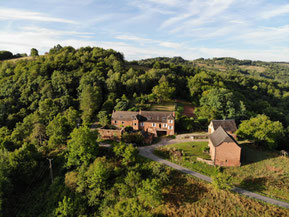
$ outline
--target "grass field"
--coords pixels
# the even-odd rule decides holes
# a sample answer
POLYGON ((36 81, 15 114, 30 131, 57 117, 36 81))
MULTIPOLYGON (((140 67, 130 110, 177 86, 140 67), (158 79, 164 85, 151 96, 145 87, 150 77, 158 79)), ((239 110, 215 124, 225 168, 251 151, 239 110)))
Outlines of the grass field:
MULTIPOLYGON (((237 186, 275 198, 289 202, 289 158, 282 157, 277 153, 262 151, 243 145, 242 150, 242 167, 231 167, 223 168, 223 171, 233 177, 233 183, 237 186)), ((207 142, 191 142, 189 143, 175 144, 162 147, 155 151, 156 154, 191 169, 202 173, 206 175, 212 176, 218 173, 219 168, 195 161, 197 157, 207 158, 205 153, 202 152, 203 148, 207 145, 207 142), (168 150, 175 149, 183 151, 184 156, 177 158, 168 150)))
POLYGON ((207 147, 208 142, 187 142, 189 143, 174 144, 168 145, 160 148, 154 151, 158 156, 168 159, 175 163, 180 164, 184 166, 193 170, 209 176, 217 174, 219 170, 215 167, 205 164, 201 162, 197 161, 197 157, 200 157, 204 159, 210 159, 209 155, 203 152, 203 148, 207 147), (180 157, 174 157, 172 153, 173 153, 173 150, 178 150, 182 151, 184 155, 180 157))
POLYGON ((251 66, 241 65, 243 66, 238 66, 242 69, 243 69, 251 71, 255 71, 261 73, 266 71, 266 68, 261 66, 251 66))
POLYGON ((164 204, 156 208, 155 211, 156 216, 187 216, 185 217, 196 216, 218 217, 235 216, 246 217, 252 216, 256 217, 263 216, 289 216, 289 210, 266 204, 257 201, 231 192, 214 189, 212 185, 207 184, 189 176, 173 170, 170 178, 170 182, 163 190, 164 204))
POLYGON ((22 60, 30 60, 34 58, 30 56, 28 56, 27 57, 13 58, 15 59, 4 60, 4 61, 16 63, 15 62, 22 60))
POLYGON ((176 103, 174 102, 162 102, 164 103, 156 104, 152 104, 150 110, 153 111, 175 111, 176 103))

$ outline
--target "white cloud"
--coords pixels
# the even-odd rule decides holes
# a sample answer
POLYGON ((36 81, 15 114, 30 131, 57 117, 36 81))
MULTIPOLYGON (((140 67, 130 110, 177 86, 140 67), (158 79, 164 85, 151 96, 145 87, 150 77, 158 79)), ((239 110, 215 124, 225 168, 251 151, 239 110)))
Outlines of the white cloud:
POLYGON ((172 48, 178 49, 176 48, 180 48, 183 46, 179 43, 169 42, 163 41, 165 42, 160 42, 159 45, 163 47, 172 48))
POLYGON ((272 10, 269 10, 262 12, 261 17, 267 19, 278 16, 282 15, 287 14, 289 13, 289 4, 286 4, 272 10))
POLYGON ((181 45, 183 44, 174 42, 158 40, 147 38, 137 36, 133 35, 118 35, 114 37, 117 39, 128 41, 132 41, 137 43, 140 45, 144 46, 153 45, 162 47, 167 48, 179 48, 183 46, 181 45))
POLYGON ((268 47, 268 46, 276 44, 281 43, 288 40, 289 34, 289 25, 284 25, 286 26, 276 27, 264 27, 247 31, 246 33, 240 34, 241 35, 236 38, 243 40, 248 43, 257 45, 258 44, 262 44, 268 47))
POLYGON ((30 20, 42 22, 57 22, 62 23, 77 24, 77 22, 70 20, 59 18, 51 17, 46 15, 42 13, 29 11, 16 9, 10 8, 0 8, 0 20, 30 20))
POLYGON ((155 40, 151 39, 149 39, 133 35, 129 35, 125 34, 126 35, 118 35, 114 37, 117 39, 124 40, 133 41, 138 43, 142 43, 146 42, 148 43, 152 43, 156 42, 155 40))
POLYGON ((130 6, 132 6, 139 9, 141 12, 140 16, 144 15, 148 17, 148 15, 155 13, 160 14, 166 15, 170 14, 174 14, 175 12, 173 10, 169 9, 165 9, 164 7, 158 6, 154 4, 153 3, 148 1, 134 0, 129 0, 128 2, 130 6))
POLYGON ((148 0, 146 1, 152 2, 158 4, 160 4, 170 6, 176 6, 182 3, 182 1, 176 0, 148 0))
MULTIPOLYGON (((214 1, 208 0, 197 0, 188 2, 179 6, 178 8, 181 12, 174 16, 172 16, 161 24, 161 29, 167 29, 171 34, 175 34, 181 32, 190 32, 192 29, 208 23, 216 23, 221 24, 220 20, 224 19, 224 11, 228 9, 236 0, 212 0, 214 1)), ((228 23, 232 18, 227 16, 228 23)))
MULTIPOLYGON (((76 48, 84 46, 93 46, 102 47, 106 49, 110 48, 123 53, 128 60, 148 58, 162 56, 172 57, 175 56, 181 56, 186 59, 195 59, 201 57, 209 58, 214 57, 221 57, 228 56, 243 59, 247 59, 273 61, 288 61, 289 57, 289 48, 275 48, 259 50, 249 49, 237 50, 239 49, 225 49, 202 47, 192 47, 170 42, 162 42, 158 44, 150 44, 145 46, 133 45, 128 42, 102 41, 94 40, 90 38, 62 39, 62 35, 67 35, 69 32, 61 31, 57 31, 53 34, 49 33, 54 31, 52 30, 43 29, 37 30, 36 26, 34 29, 30 27, 23 27, 27 31, 19 32, 12 31, 6 32, 1 31, 0 38, 0 45, 1 49, 11 50, 14 53, 22 53, 24 52, 29 53, 31 48, 34 47, 38 49, 42 54, 57 44, 61 44, 63 46, 72 46, 76 48)), ((70 32, 77 35, 84 36, 77 32, 70 32)))
MULTIPOLYGON (((160 27, 163 29, 164 28, 172 25, 188 18, 194 15, 195 14, 192 12, 188 13, 186 13, 170 18, 162 23, 160 27)), ((196 12, 194 13, 196 14, 198 13, 196 12)))
POLYGON ((86 32, 72 31, 58 30, 45 28, 41 27, 33 26, 22 26, 24 27, 20 27, 19 30, 26 33, 30 33, 34 35, 41 35, 54 36, 58 36, 62 35, 62 36, 66 35, 73 36, 81 36, 94 35, 94 33, 90 32, 86 32))
POLYGON ((207 48, 201 48, 199 49, 201 56, 212 58, 213 57, 232 57, 240 59, 262 60, 265 61, 288 61, 289 57, 289 50, 288 48, 284 48, 280 49, 281 48, 263 49, 246 49, 242 50, 232 49, 207 48))

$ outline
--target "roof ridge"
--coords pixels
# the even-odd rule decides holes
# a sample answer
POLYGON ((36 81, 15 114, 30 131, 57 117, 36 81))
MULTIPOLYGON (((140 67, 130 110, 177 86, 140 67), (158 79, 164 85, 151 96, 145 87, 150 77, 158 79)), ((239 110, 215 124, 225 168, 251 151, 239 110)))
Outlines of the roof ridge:
POLYGON ((222 126, 219 126, 216 131, 214 131, 211 135, 210 133, 209 137, 212 142, 214 146, 217 146, 221 144, 227 139, 229 138, 231 140, 235 142, 236 142, 224 129, 222 126))

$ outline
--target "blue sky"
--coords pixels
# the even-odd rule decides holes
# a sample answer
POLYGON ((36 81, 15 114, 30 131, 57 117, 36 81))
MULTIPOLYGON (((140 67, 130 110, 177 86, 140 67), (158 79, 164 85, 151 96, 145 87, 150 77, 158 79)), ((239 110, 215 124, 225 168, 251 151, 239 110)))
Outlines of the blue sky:
POLYGON ((0 50, 9 50, 15 53, 29 52, 32 47, 37 48, 42 54, 58 43, 63 46, 70 45, 76 48, 83 46, 95 46, 114 49, 124 53, 126 60, 140 59, 161 56, 181 56, 186 59, 190 60, 202 57, 207 58, 228 56, 243 59, 247 59, 271 61, 289 61, 289 0, 276 0, 272 1, 266 0, 40 0, 11 0, 7 1, 1 0, 0 5, 0 50))

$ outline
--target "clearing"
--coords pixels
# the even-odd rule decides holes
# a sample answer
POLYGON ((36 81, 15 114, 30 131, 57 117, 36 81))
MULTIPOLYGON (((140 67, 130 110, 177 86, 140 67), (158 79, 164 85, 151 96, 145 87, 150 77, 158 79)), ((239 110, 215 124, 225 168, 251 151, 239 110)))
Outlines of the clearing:
MULTIPOLYGON (((242 146, 242 167, 232 167, 222 168, 223 171, 229 175, 232 176, 234 185, 267 196, 289 202, 289 158, 282 157, 278 153, 262 151, 244 144, 242 146)), ((207 175, 212 176, 218 173, 220 169, 217 167, 211 166, 197 161, 196 158, 199 157, 206 159, 210 158, 209 155, 203 152, 207 146, 208 142, 187 142, 189 143, 172 144, 158 148, 154 153, 159 156, 193 170, 207 175), (183 154, 180 156, 179 151, 183 154)))
POLYGON ((155 209, 155 213, 159 215, 162 214, 165 216, 230 216, 282 216, 289 216, 289 210, 267 204, 265 204, 229 191, 217 190, 210 184, 205 183, 173 169, 170 176, 170 183, 162 190, 164 199, 164 204, 155 209))
POLYGON ((176 105, 176 103, 174 102, 162 102, 164 103, 156 104, 152 104, 150 110, 153 111, 175 111, 176 105))

